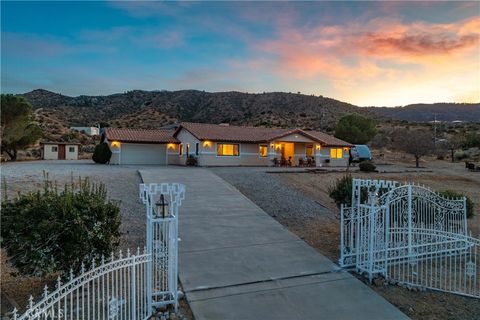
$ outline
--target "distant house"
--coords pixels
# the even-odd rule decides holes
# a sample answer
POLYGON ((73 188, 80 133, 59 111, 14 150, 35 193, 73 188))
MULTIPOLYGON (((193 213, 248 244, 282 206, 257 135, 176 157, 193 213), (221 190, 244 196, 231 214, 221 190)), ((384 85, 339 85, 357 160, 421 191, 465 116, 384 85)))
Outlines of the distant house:
POLYGON ((65 142, 41 142, 42 158, 46 160, 77 160, 79 151, 79 143, 65 142))
POLYGON ((347 166, 351 144, 319 131, 314 131, 298 129, 286 129, 236 126, 193 123, 182 123, 174 130, 150 130, 105 128, 103 140, 108 143, 113 154, 110 163, 115 164, 137 164, 184 165, 188 156, 196 157, 200 166, 270 166, 276 164, 281 164, 294 166, 301 165, 307 162, 316 166, 347 166))
POLYGON ((97 127, 70 127, 70 129, 76 131, 84 133, 90 136, 100 135, 100 129, 97 127))

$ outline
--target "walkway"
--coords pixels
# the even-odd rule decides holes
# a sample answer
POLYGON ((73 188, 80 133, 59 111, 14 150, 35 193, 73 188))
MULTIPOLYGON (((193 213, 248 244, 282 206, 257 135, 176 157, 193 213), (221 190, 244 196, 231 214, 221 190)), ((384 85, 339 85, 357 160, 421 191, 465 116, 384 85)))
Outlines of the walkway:
POLYGON ((232 319, 247 320, 270 319, 274 320, 343 319, 408 319, 405 315, 361 282, 335 265, 277 222, 232 186, 207 169, 199 168, 175 168, 170 167, 139 170, 144 183, 177 182, 186 184, 186 198, 180 209, 179 226, 181 240, 179 251, 179 275, 188 301, 196 320, 227 320, 232 319))

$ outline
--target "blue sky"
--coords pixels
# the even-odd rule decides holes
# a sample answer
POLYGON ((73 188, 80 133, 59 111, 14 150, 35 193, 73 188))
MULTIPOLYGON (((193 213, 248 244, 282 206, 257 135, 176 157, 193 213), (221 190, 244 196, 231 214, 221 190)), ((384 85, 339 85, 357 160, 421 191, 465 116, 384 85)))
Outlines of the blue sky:
POLYGON ((361 105, 400 105, 417 102, 436 102, 441 101, 480 102, 480 4, 476 2, 183 2, 2 2, 1 76, 2 92, 19 93, 41 88, 68 95, 91 95, 116 93, 134 89, 155 90, 196 89, 210 91, 226 91, 235 90, 247 92, 280 91, 322 95, 361 105))

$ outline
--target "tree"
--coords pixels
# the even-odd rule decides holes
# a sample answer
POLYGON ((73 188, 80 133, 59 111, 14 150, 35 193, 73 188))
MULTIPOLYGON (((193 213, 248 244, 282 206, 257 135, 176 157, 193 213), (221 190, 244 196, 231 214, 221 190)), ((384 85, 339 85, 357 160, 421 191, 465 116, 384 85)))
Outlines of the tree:
POLYGON ((335 129, 335 137, 343 140, 353 144, 364 144, 372 140, 376 133, 375 122, 371 119, 360 115, 355 113, 344 115, 341 119, 340 119, 335 129))
POLYGON ((98 143, 100 144, 96 145, 92 159, 95 163, 99 163, 104 164, 109 163, 112 153, 107 143, 98 143))
POLYGON ((16 160, 18 150, 25 148, 37 142, 42 137, 42 132, 39 126, 33 121, 32 108, 30 104, 22 97, 18 97, 10 94, 1 94, 1 136, 2 140, 1 145, 1 151, 7 153, 12 160, 16 160))
POLYGON ((44 190, 22 194, 14 199, 5 198, 2 204, 2 247, 6 248, 9 260, 16 269, 23 275, 45 276, 60 272, 67 274, 71 267, 74 272, 78 272, 83 262, 89 263, 93 259, 97 259, 103 255, 107 256, 118 247, 120 236, 120 212, 119 203, 108 199, 106 187, 102 184, 91 184, 88 179, 79 179, 78 183, 72 180, 71 185, 66 185, 64 191, 58 191, 57 184, 45 179, 44 190))
POLYGON ((431 153, 434 149, 433 137, 431 133, 427 131, 423 130, 411 130, 405 129, 398 133, 399 138, 395 139, 396 145, 399 149, 407 153, 412 154, 415 158, 416 164, 416 168, 420 167, 419 166, 419 161, 421 157, 431 153))

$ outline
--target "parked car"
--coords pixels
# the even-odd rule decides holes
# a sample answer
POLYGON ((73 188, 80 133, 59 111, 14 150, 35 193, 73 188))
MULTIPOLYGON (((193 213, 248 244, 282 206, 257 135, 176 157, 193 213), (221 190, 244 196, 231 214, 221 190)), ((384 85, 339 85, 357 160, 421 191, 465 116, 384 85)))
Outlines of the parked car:
POLYGON ((353 161, 351 162, 358 163, 363 161, 372 160, 372 155, 370 150, 367 145, 355 145, 354 147, 350 149, 350 153, 352 160, 353 161))

